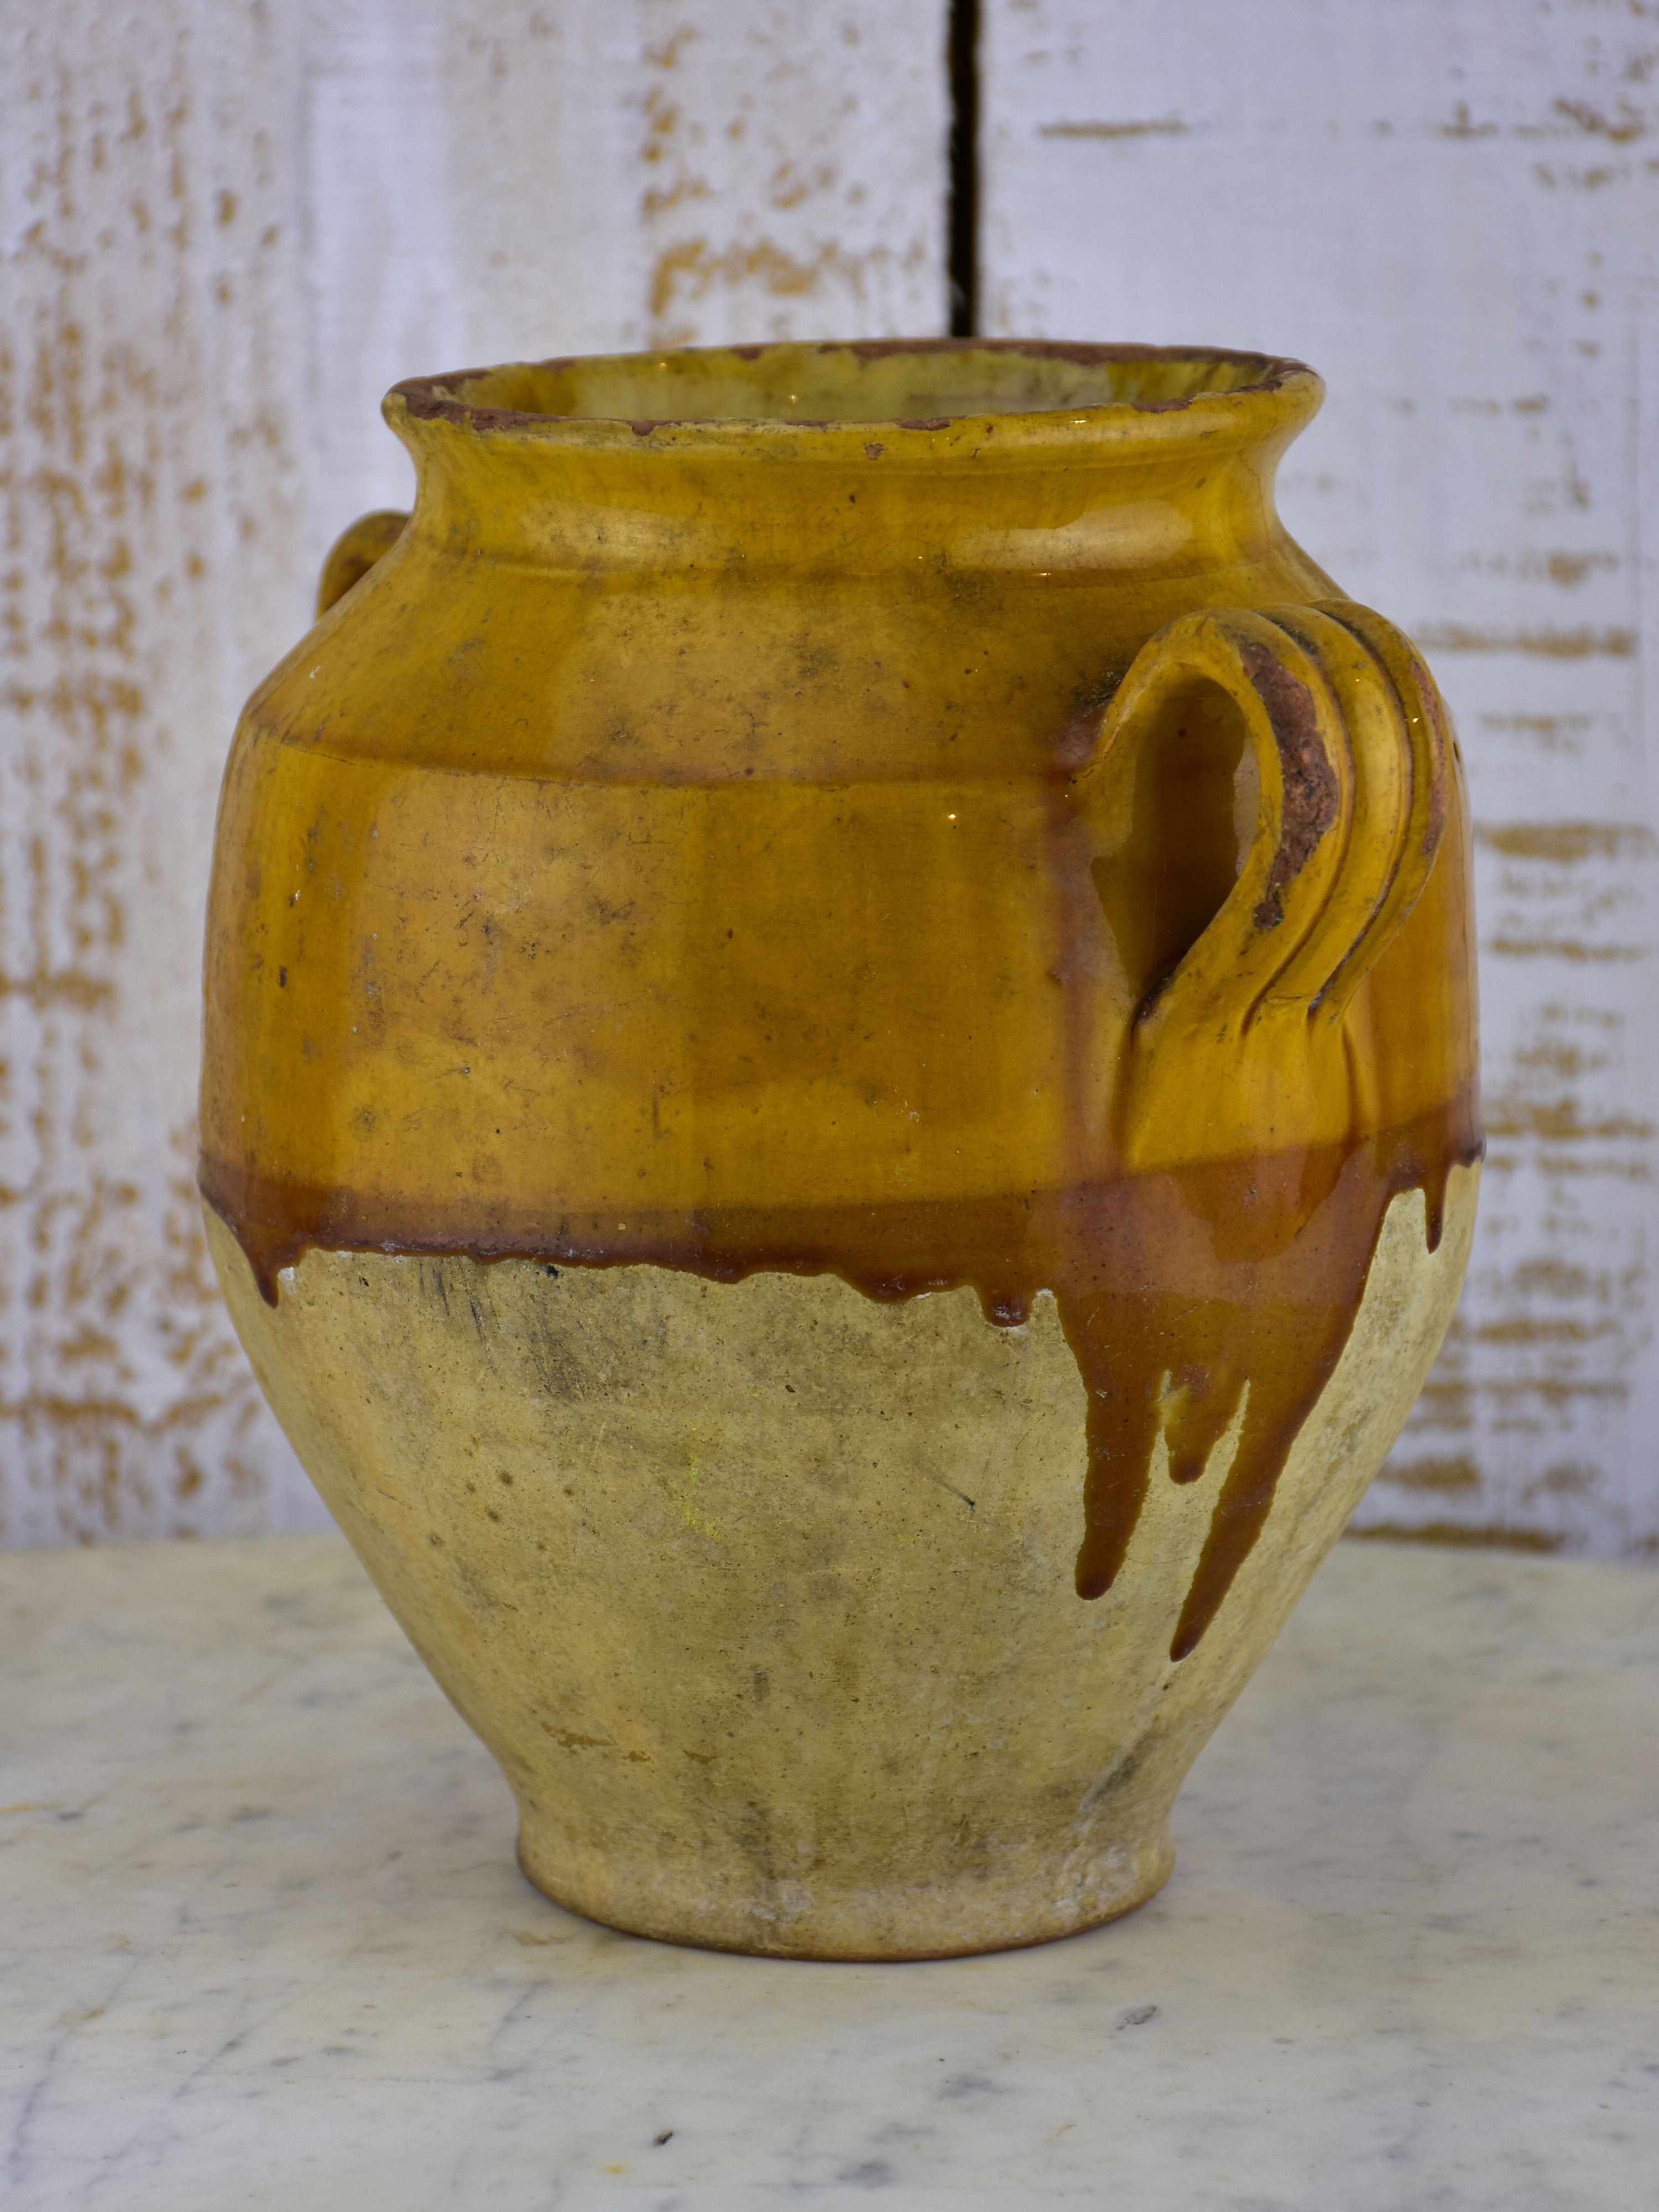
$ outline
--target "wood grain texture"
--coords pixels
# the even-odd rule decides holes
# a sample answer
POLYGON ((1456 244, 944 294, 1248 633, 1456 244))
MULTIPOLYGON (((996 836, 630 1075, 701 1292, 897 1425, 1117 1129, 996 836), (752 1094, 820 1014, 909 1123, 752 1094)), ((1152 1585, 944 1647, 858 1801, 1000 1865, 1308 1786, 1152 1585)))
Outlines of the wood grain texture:
POLYGON ((382 392, 407 374, 565 353, 773 338, 937 332, 946 322, 945 0, 848 0, 809 12, 771 0, 346 0, 309 20, 300 74, 295 148, 308 223, 303 273, 313 465, 323 537, 361 509, 408 503, 409 464, 376 419, 382 392))
POLYGON ((943 12, 936 0, 846 0, 808 15, 764 0, 482 0, 217 4, 217 0, 70 0, 0 15, 0 289, 3 627, 0 638, 0 1544, 217 1533, 316 1522, 319 1510, 252 1383, 206 1266, 192 1180, 201 915, 219 773, 240 696, 303 630, 323 550, 357 511, 408 500, 407 461, 379 419, 379 396, 398 376, 515 356, 728 337, 938 331, 945 322, 943 12))
MULTIPOLYGON (((518 355, 780 335, 889 334, 942 328, 945 108, 942 0, 795 9, 759 0, 265 0, 265 4, 68 0, 0 15, 0 363, 4 431, 0 714, 0 1542, 289 1526, 315 1508, 249 1380, 204 1265, 191 1187, 199 917, 218 771, 240 696, 301 630, 321 550, 355 513, 408 498, 407 462, 377 418, 380 392, 403 374, 518 355)), ((1654 1371, 1656 699, 1659 699, 1659 0, 984 0, 984 300, 992 331, 1231 343, 1302 353, 1329 379, 1328 410, 1291 456, 1283 489, 1291 526, 1347 588, 1411 628, 1431 654, 1459 720, 1477 811, 1491 1160, 1472 1284, 1447 1352, 1368 1514, 1372 1522, 1613 1551, 1659 1547, 1659 1376, 1654 1371)))
POLYGON ((1234 344, 1301 356, 1328 379, 1327 410, 1287 459, 1281 504, 1291 529, 1350 592, 1402 623, 1430 654, 1459 724, 1474 806, 1489 1158, 1471 1279, 1451 1339, 1361 1523, 1465 1540, 1634 1553, 1659 1551, 1659 1382, 1656 1382, 1655 903, 1659 861, 1653 767, 1659 727, 1659 4, 1645 0, 986 0, 983 292, 992 332, 1234 344))
POLYGON ((295 514, 291 295, 296 250, 277 151, 234 98, 267 69, 270 41, 254 11, 223 11, 209 53, 190 15, 165 0, 143 19, 72 0, 52 11, 8 11, 3 57, 4 421, 3 809, 0 809, 0 1534, 11 1543, 254 1528, 294 1519, 305 1495, 216 1297, 193 1194, 193 1078, 199 921, 220 757, 242 684, 300 617, 302 544, 295 514))

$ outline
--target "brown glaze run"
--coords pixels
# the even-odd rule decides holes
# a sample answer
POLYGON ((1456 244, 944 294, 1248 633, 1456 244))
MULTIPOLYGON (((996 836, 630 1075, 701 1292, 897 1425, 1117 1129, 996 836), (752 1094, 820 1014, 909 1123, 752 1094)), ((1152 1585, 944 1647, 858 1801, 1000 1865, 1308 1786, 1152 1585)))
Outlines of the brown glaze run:
POLYGON ((799 1209, 723 1209, 619 1218, 623 1208, 529 1218, 473 1204, 447 1218, 401 1217, 396 1200, 366 1206, 348 1191, 304 1188, 202 1161, 202 1191, 238 1237, 268 1303, 276 1304, 278 1274, 310 1247, 609 1267, 644 1262, 729 1283, 760 1272, 835 1274, 869 1297, 889 1302, 970 1285, 995 1327, 1023 1324, 1040 1289, 1051 1291, 1087 1392, 1088 1464, 1075 1588, 1084 1600, 1103 1595, 1122 1567, 1147 1492, 1157 1437, 1166 1437, 1170 1479, 1194 1482, 1237 1420, 1237 1443, 1170 1649, 1176 1661, 1195 1648, 1263 1527, 1290 1449, 1336 1366, 1357 1314, 1385 1212, 1395 1196, 1416 1188, 1425 1193, 1430 1249, 1439 1244, 1449 1172, 1480 1157, 1473 1097, 1403 1127, 1302 1151, 995 1199, 799 1209))

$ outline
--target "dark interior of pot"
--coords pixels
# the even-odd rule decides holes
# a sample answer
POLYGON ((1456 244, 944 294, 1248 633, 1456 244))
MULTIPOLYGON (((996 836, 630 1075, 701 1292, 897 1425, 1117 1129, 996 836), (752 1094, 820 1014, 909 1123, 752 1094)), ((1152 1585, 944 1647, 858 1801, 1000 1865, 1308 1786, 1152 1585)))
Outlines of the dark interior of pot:
POLYGON ((1273 387, 1298 365, 1257 354, 1208 349, 1009 342, 894 341, 840 344, 787 344, 549 361, 417 380, 422 389, 466 406, 551 417, 670 422, 938 422, 961 416, 1179 404, 1196 396, 1273 387))

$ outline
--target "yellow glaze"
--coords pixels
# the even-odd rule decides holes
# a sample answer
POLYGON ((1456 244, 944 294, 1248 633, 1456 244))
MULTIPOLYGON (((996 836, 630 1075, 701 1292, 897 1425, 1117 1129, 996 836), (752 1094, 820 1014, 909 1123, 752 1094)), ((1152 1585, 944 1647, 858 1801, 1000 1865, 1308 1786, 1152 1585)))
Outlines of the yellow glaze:
MULTIPOLYGON (((514 1780, 532 1878, 617 1924, 743 1948, 893 1956, 1037 1939, 1127 1907, 1161 1880, 1163 1817, 1182 1774, 1389 1444, 1456 1296, 1479 1154, 1464 798, 1444 709, 1410 643, 1313 568, 1273 515, 1272 471, 1321 392, 1311 371, 1253 355, 973 343, 757 348, 514 367, 400 386, 386 406, 419 472, 414 516, 368 516, 330 556, 319 623, 249 702, 226 775, 208 937, 202 1176, 232 1306, 272 1402, 396 1610, 514 1780), (923 1764, 901 1715, 962 1691, 994 1645, 1011 1689, 998 1717, 1012 1856, 953 1854, 948 1812, 966 1771, 923 1764), (1036 1483, 1046 1534, 975 1548, 972 1574, 894 1533, 921 1463, 951 1497, 1036 1483), (752 1751, 740 1776, 666 1747, 657 1620, 667 1616, 705 1736, 726 1705, 752 1751), (811 1467, 882 1557, 836 1573, 763 1494, 811 1467), (620 1796, 544 1746, 575 1735, 599 1667, 613 1752, 631 1710, 651 1744, 620 1796), (1188 1685, 1144 1805, 1105 1788, 1155 1678, 1188 1685), (805 1673, 770 1721, 743 1703, 761 1617, 797 1620, 805 1673), (674 1468, 723 1454, 737 1486, 712 1583, 696 1565, 700 1495, 674 1468), (729 1825, 744 1790, 793 1854, 787 1912, 757 1902, 771 1874, 729 1825), (767 1398, 766 1346, 798 1338, 818 1429, 767 1398), (1383 1254, 1413 1327, 1356 1360, 1383 1254), (485 1478, 514 1492, 475 1557, 458 1533, 485 1478), (848 1650, 886 1684, 851 1723, 848 1650), (457 1586, 496 1628, 444 1628, 457 1586), (1021 1796, 1022 1727, 1046 1781, 1021 1796)), ((963 1837, 1000 1832, 980 1798, 963 1837)))

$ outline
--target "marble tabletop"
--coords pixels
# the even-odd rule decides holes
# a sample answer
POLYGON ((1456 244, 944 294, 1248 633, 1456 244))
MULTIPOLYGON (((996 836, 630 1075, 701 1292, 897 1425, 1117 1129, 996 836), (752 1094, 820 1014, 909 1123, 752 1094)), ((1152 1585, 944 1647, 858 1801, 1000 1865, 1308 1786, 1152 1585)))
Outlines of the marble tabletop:
POLYGON ((490 1761, 439 1694, 335 1538, 0 1557, 0 2199, 9 2211, 107 2206, 126 2212, 839 2212, 865 2205, 970 2212, 1069 2205, 1178 2212, 1651 2212, 1659 2200, 1659 1577, 1648 1571, 1354 1543, 1341 1546, 1196 1770, 1176 1812, 1177 1871, 1156 1901, 1113 1926, 1040 1949, 976 1960, 884 1967, 748 1960, 629 1939, 561 1912, 516 1872, 510 1798, 490 1761))

